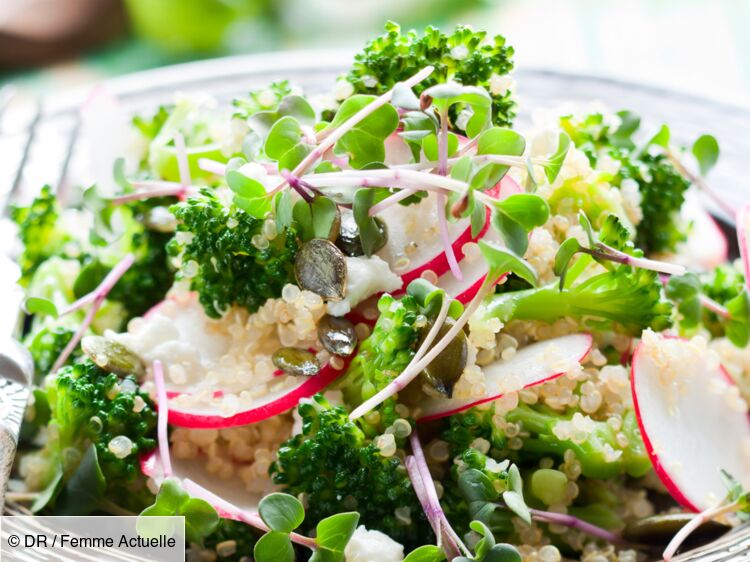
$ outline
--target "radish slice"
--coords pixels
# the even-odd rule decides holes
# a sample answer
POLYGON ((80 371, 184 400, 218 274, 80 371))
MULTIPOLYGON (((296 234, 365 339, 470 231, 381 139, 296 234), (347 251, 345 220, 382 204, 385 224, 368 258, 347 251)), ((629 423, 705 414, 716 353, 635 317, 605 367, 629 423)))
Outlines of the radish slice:
POLYGON ((246 319, 235 322, 232 311, 219 321, 207 317, 195 293, 173 293, 164 301, 147 312, 145 316, 132 322, 127 333, 110 336, 139 355, 149 367, 157 360, 161 360, 167 373, 166 390, 170 398, 168 422, 173 425, 191 428, 222 428, 255 423, 294 408, 302 398, 309 397, 322 390, 347 371, 348 361, 344 360, 339 370, 327 363, 313 377, 296 377, 284 374, 276 376, 269 366, 271 353, 281 345, 268 331, 277 329, 266 324, 264 328, 259 328, 262 340, 254 340, 246 319), (246 377, 236 377, 233 372, 248 372, 246 377), (257 356, 260 361, 250 360, 257 356))
POLYGON ((467 399, 453 398, 429 398, 421 404, 422 411, 418 421, 422 422, 441 418, 455 414, 477 405, 494 400, 509 392, 514 392, 552 380, 577 367, 591 350, 592 340, 591 334, 582 333, 568 335, 535 343, 521 349, 510 359, 497 361, 483 368, 486 390, 484 397, 467 399))
MULTIPOLYGON (((450 295, 463 304, 469 303, 482 286, 488 271, 487 263, 477 251, 475 256, 466 256, 461 263, 463 279, 458 281, 449 271, 441 276, 436 285, 444 290, 450 295)), ((522 192, 520 186, 507 175, 497 186, 498 199, 502 200, 513 194, 522 192)), ((501 236, 494 228, 486 228, 480 239, 497 245, 504 246, 501 236)), ((504 279, 504 274, 498 282, 504 279)))
POLYGON ((412 153, 407 143, 397 133, 393 133, 385 140, 385 155, 386 153, 385 164, 388 166, 407 164, 412 160, 412 153))
POLYGON ((697 266, 702 269, 709 270, 715 268, 728 260, 728 244, 726 238, 720 228, 695 195, 689 195, 686 199, 682 209, 682 214, 685 219, 691 221, 693 226, 684 245, 680 249, 680 255, 685 258, 686 266, 697 266))
MULTIPOLYGON (((194 481, 210 491, 220 497, 232 498, 232 503, 244 510, 256 512, 261 498, 264 494, 252 493, 246 490, 245 485, 237 475, 227 479, 218 478, 205 470, 203 463, 185 459, 172 459, 172 467, 173 473, 171 477, 179 480, 188 479, 194 481)), ((160 456, 157 449, 141 457, 140 462, 141 471, 146 476, 153 479, 156 485, 160 486, 166 478, 160 456)), ((220 509, 214 505, 214 507, 222 518, 237 519, 232 514, 220 509)))
POLYGON ((645 445, 656 472, 675 500, 688 509, 698 512, 713 506, 727 495, 719 470, 726 470, 746 486, 750 486, 750 421, 746 404, 720 364, 716 354, 706 349, 705 343, 664 336, 647 330, 634 353, 632 366, 631 385, 636 414, 645 445))
POLYGON ((750 240, 748 236, 748 231, 750 231, 750 204, 742 207, 739 211, 737 217, 737 231, 740 253, 744 269, 746 287, 750 288, 750 240))
MULTIPOLYGON (((402 277, 402 293, 411 281, 420 277, 427 271, 432 271, 440 278, 450 269, 443 244, 438 233, 438 219, 434 200, 436 195, 432 193, 418 204, 405 207, 401 205, 392 205, 378 215, 388 226, 388 240, 385 246, 376 254, 389 263, 394 272, 402 277), (414 251, 408 252, 408 247, 414 247, 414 251), (407 265, 399 267, 405 260, 407 265)), ((487 220, 484 227, 476 237, 472 236, 469 220, 448 223, 449 238, 456 258, 460 263, 464 256, 463 246, 470 242, 475 242, 484 236, 489 230, 491 213, 487 208, 487 220)), ((496 186, 487 191, 488 195, 502 199, 510 195, 521 191, 518 185, 513 179, 506 175, 496 186)))

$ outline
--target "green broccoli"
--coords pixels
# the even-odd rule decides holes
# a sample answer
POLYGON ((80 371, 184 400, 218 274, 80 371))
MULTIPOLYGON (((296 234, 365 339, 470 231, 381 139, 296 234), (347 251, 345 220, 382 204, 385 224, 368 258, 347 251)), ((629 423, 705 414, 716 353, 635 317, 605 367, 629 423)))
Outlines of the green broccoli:
POLYGON ((51 257, 76 257, 80 251, 80 247, 71 234, 63 228, 60 219, 61 210, 56 198, 50 186, 46 185, 28 207, 14 207, 11 212, 12 219, 19 226, 19 236, 25 249, 18 260, 22 273, 20 282, 23 286, 27 286, 33 274, 42 263, 51 257))
POLYGON ((537 456, 552 455, 561 459, 566 450, 572 450, 581 464, 581 474, 586 477, 601 479, 613 478, 624 473, 637 478, 643 476, 652 468, 644 447, 634 412, 627 410, 623 417, 622 431, 628 439, 628 446, 623 448, 617 443, 615 430, 607 422, 592 420, 593 427, 584 442, 579 443, 569 440, 561 440, 555 435, 554 428, 558 423, 572 420, 572 414, 562 414, 541 406, 533 407, 523 404, 506 414, 505 419, 509 422, 522 424, 524 430, 531 433, 531 438, 523 438, 523 446, 520 454, 526 456, 537 456))
MULTIPOLYGON (((49 326, 44 326, 32 334, 28 340, 26 345, 33 359, 35 367, 35 381, 40 382, 42 377, 50 373, 52 367, 61 353, 75 333, 75 329, 70 327, 58 324, 49 326)), ((78 349, 72 353, 69 362, 74 362, 78 355, 78 349)))
MULTIPOLYGON (((453 80, 462 84, 484 87, 490 91, 492 98, 492 113, 495 125, 510 126, 516 113, 516 104, 509 89, 498 90, 493 83, 513 69, 513 48, 505 45, 505 38, 499 35, 495 36, 491 42, 485 42, 486 32, 474 32, 469 26, 458 26, 451 35, 444 34, 437 28, 428 26, 422 36, 413 30, 403 34, 399 25, 389 21, 385 27, 385 34, 367 43, 362 52, 358 53, 346 78, 354 87, 356 93, 381 95, 391 89, 395 84, 408 78, 430 64, 434 67, 433 74, 414 88, 416 94, 436 84, 453 80)), ((451 119, 454 124, 460 108, 456 106, 451 112, 451 119)))
POLYGON ((672 324, 672 304, 662 297, 662 289, 658 274, 654 271, 622 265, 607 271, 593 276, 570 287, 559 290, 557 283, 543 287, 493 295, 488 298, 477 313, 477 318, 499 318, 504 324, 513 319, 524 320, 537 320, 550 323, 562 318, 574 318, 589 328, 603 331, 612 330, 636 336, 649 327, 659 332, 672 324))
MULTIPOLYGON (((360 344, 355 357, 352 361, 346 374, 337 385, 343 392, 345 402, 351 407, 356 407, 382 389, 408 365, 414 356, 419 330, 415 324, 421 312, 416 299, 408 295, 398 300, 387 293, 379 299, 378 304, 380 315, 372 333, 360 344)), ((387 427, 399 417, 395 412, 396 399, 391 397, 378 408, 382 418, 377 426, 387 427)))
POLYGON ((684 196, 691 183, 678 172, 665 154, 656 151, 656 147, 648 144, 637 149, 632 137, 640 128, 640 118, 630 111, 622 111, 617 114, 621 121, 617 129, 612 130, 601 114, 595 113, 578 118, 570 115, 561 118, 561 127, 569 134, 575 145, 585 153, 593 166, 605 154, 619 163, 619 171, 608 180, 616 187, 620 187, 625 179, 631 179, 637 183, 641 198, 640 206, 644 217, 637 226, 636 243, 648 253, 675 250, 677 244, 685 239, 686 233, 678 216, 684 202, 684 196))
POLYGON ((332 407, 323 396, 318 395, 300 404, 298 411, 303 420, 302 433, 291 438, 279 447, 277 460, 270 469, 273 479, 285 492, 295 495, 304 494, 307 502, 305 525, 311 530, 323 518, 347 510, 357 510, 360 514, 360 523, 368 528, 382 531, 409 548, 423 544, 431 535, 431 531, 402 462, 397 455, 387 457, 382 455, 377 445, 368 438, 357 422, 351 422, 343 406, 332 407), (397 508, 406 509, 411 522, 399 518, 395 512, 397 508))
POLYGON ((87 359, 71 366, 65 367, 47 381, 45 390, 51 413, 47 440, 43 448, 24 457, 22 461, 22 471, 30 489, 43 491, 34 509, 50 506, 53 512, 66 512, 76 501, 76 512, 90 512, 106 501, 114 502, 125 509, 139 511, 152 500, 139 469, 139 456, 155 447, 156 412, 149 395, 141 391, 133 375, 122 378, 105 371, 87 359), (79 486, 87 481, 90 488, 85 497, 76 498, 79 486))
POLYGON ((189 198, 186 202, 175 205, 170 208, 180 222, 177 234, 168 245, 168 250, 172 256, 180 256, 181 268, 177 277, 190 280, 191 288, 199 293, 199 299, 208 315, 217 319, 232 305, 242 306, 252 312, 258 309, 267 299, 279 297, 284 284, 294 283, 294 260, 298 245, 295 231, 289 227, 269 241, 261 234, 264 221, 253 217, 233 204, 227 208, 212 191, 204 189, 199 196, 189 198), (260 239, 268 246, 261 249, 254 244, 260 239), (192 267, 196 267, 197 271, 191 272, 192 267))

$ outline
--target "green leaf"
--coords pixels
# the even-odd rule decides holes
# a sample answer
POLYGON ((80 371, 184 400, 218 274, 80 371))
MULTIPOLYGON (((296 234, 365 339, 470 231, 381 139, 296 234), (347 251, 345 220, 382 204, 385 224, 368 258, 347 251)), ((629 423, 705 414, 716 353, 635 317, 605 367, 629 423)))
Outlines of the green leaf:
POLYGON ((31 314, 53 316, 55 319, 58 315, 58 311, 56 305, 50 300, 38 297, 27 297, 24 302, 24 309, 26 313, 31 314))
POLYGON ((522 495, 523 491, 523 485, 521 476, 517 465, 514 464, 509 467, 508 473, 508 483, 509 489, 518 493, 522 495))
POLYGON ((457 319, 463 313, 464 309, 463 305, 458 301, 452 298, 442 289, 437 287, 427 280, 421 278, 417 278, 410 282, 407 288, 407 294, 411 296, 416 300, 420 307, 426 309, 428 313, 436 314, 442 305, 443 299, 448 298, 450 302, 448 310, 448 315, 452 318, 457 319))
POLYGON ((304 134, 298 121, 294 117, 286 116, 276 121, 269 131, 264 147, 264 151, 268 157, 277 161, 280 170, 292 170, 315 148, 304 141, 304 134))
POLYGON ((99 464, 95 446, 91 444, 84 454, 79 465, 62 488, 55 501, 53 514, 62 516, 85 515, 93 511, 103 498, 106 487, 106 480, 99 464))
POLYGON ((621 121, 620 125, 616 131, 611 136, 611 141, 614 146, 631 150, 635 149, 635 144, 632 139, 633 134, 639 129, 641 120, 639 116, 633 112, 628 110, 618 111, 617 115, 621 121))
POLYGON ((473 112, 466 125, 466 132, 469 137, 474 137, 483 131, 490 123, 492 99, 485 89, 477 86, 464 86, 454 82, 438 84, 427 89, 421 94, 423 98, 432 98, 432 103, 441 114, 445 114, 450 106, 458 103, 470 106, 473 112))
POLYGON ((486 524, 479 520, 475 520, 470 523, 470 528, 475 532, 480 535, 481 539, 477 543, 474 549, 475 551, 475 558, 478 560, 484 560, 488 553, 495 544, 495 540, 493 534, 486 524))
POLYGON ((569 238, 562 243, 559 248, 555 258, 554 271, 555 275, 560 278, 560 290, 565 286, 565 276, 571 260, 576 253, 580 250, 580 245, 576 238, 569 238))
POLYGON ((566 156, 570 147, 571 141, 569 136, 564 131, 559 134, 558 147, 556 151, 548 160, 544 167, 547 178, 549 183, 553 183, 557 177, 561 169, 566 156))
POLYGON ((113 168, 113 177, 115 182, 124 194, 133 190, 132 184, 125 175, 125 158, 120 157, 115 160, 113 168))
MULTIPOLYGON (((346 153, 349 157, 349 163, 353 168, 360 169, 372 162, 383 162, 385 158, 385 149, 384 142, 387 137, 396 130, 399 122, 398 112, 392 104, 385 104, 366 117, 349 130, 340 138, 333 149, 338 153, 346 153)), ((352 116, 375 100, 375 96, 365 95, 355 95, 346 99, 339 108, 332 122, 324 131, 330 131, 341 126, 352 116)))
POLYGON ((423 545, 410 552, 402 562, 441 562, 445 559, 445 555, 442 549, 435 545, 423 545))
POLYGON ((219 516, 215 509, 207 502, 198 498, 192 498, 182 488, 176 480, 169 478, 162 482, 154 503, 142 511, 140 515, 144 517, 153 516, 183 516, 185 520, 185 527, 186 537, 188 541, 202 544, 204 539, 214 531, 219 523, 219 516))
POLYGON ((268 136, 273 126, 281 119, 285 117, 289 117, 293 118, 301 124, 307 126, 312 127, 315 122, 315 111, 306 99, 300 96, 294 95, 289 95, 282 99, 276 110, 262 111, 256 113, 248 119, 248 123, 255 134, 257 134, 261 139, 268 136))
POLYGON ((403 82, 399 82, 393 87, 392 91, 391 104, 399 108, 414 111, 419 111, 421 108, 419 99, 410 87, 406 86, 403 82))
POLYGON ((104 279, 111 269, 98 259, 94 259, 83 265, 73 284, 73 293, 76 298, 80 298, 94 291, 97 287, 104 279))
POLYGON ((544 225, 548 219, 550 214, 550 209, 549 205, 545 199, 535 194, 523 193, 511 195, 508 197, 495 203, 495 209, 506 215, 523 226, 528 232, 537 227, 544 225))
POLYGON ((481 133, 477 142, 477 155, 491 154, 498 155, 521 156, 525 150, 526 142, 524 137, 512 129, 497 127, 493 127, 481 133))
POLYGON ((742 484, 731 474, 724 469, 720 469, 720 474, 723 482, 727 490, 727 495, 730 501, 735 501, 744 494, 744 490, 742 484))
POLYGON ((299 500, 289 494, 279 493, 272 493, 262 498, 258 507, 260 516, 271 530, 286 533, 290 533, 302 524, 305 515, 304 508, 299 500))
POLYGON ((522 558, 517 548, 512 545, 505 543, 500 543, 493 546, 484 558, 482 562, 522 562, 522 558))
POLYGON ((713 168, 718 160, 720 151, 718 141, 711 135, 701 135, 695 142, 692 147, 692 152, 698 162, 701 175, 704 176, 713 168))
POLYGON ((702 308, 700 298, 702 291, 702 285, 698 276, 693 273, 688 273, 678 276, 671 276, 665 288, 666 296, 677 303, 677 308, 681 316, 681 327, 688 329, 695 328, 701 322, 702 308))
POLYGON ((303 242, 316 238, 332 239, 333 235, 337 233, 340 218, 338 208, 334 202, 325 196, 316 195, 310 203, 304 200, 298 200, 294 205, 292 213, 300 237, 303 242))
POLYGON ((360 238, 363 250, 367 256, 372 255, 376 250, 382 246, 386 239, 387 233, 383 233, 374 218, 369 216, 369 210, 373 205, 387 196, 387 192, 382 192, 385 190, 377 190, 369 188, 360 188, 355 194, 353 202, 353 215, 360 232, 360 238))
POLYGON ((750 340, 750 299, 747 289, 743 288, 739 295, 726 302, 725 306, 730 314, 730 319, 725 329, 727 338, 736 346, 740 348, 744 348, 750 340))
POLYGON ((360 517, 358 513, 354 512, 344 512, 326 518, 320 521, 316 527, 316 541, 318 545, 316 552, 323 550, 330 554, 339 555, 339 560, 343 560, 344 549, 350 540, 356 529, 360 517))
POLYGON ((253 555, 255 562, 294 562, 295 558, 294 550, 288 534, 276 531, 270 531, 261 537, 256 543, 254 548, 253 555))
MULTIPOLYGON (((439 153, 437 137, 436 133, 431 133, 422 139, 422 149, 428 161, 435 161, 439 160, 439 153)), ((457 152, 459 145, 458 137, 453 133, 448 133, 448 157, 452 156, 457 152)))
POLYGON ((507 247, 519 256, 523 256, 527 250, 528 244, 528 231, 519 223, 507 215, 501 212, 493 213, 492 223, 495 228, 501 235, 507 247))
POLYGON ((527 262, 517 255, 484 240, 479 240, 479 246, 482 253, 489 266, 489 270, 487 278, 493 281, 500 277, 504 273, 513 273, 525 280, 532 286, 536 286, 537 282, 537 274, 533 267, 527 262))
POLYGON ((41 491, 34 501, 31 506, 31 512, 36 513, 52 502, 59 493, 62 488, 64 475, 62 465, 61 463, 57 463, 54 475, 45 489, 41 491))
POLYGON ((650 140, 646 145, 646 147, 653 145, 661 147, 665 149, 669 148, 671 133, 669 128, 665 123, 654 136, 650 140))
POLYGON ((531 514, 521 494, 515 491, 508 490, 502 493, 503 500, 509 509, 512 511, 528 524, 531 524, 531 514))
POLYGON ((597 242, 597 238, 594 233, 592 225, 590 221, 584 212, 581 209, 578 214, 578 218, 580 226, 584 229, 591 248, 595 247, 597 242))
POLYGON ((477 469, 470 468, 462 472, 459 478, 459 489, 462 497, 470 504, 477 502, 487 503, 497 500, 498 493, 489 477, 481 471, 477 469))
POLYGON ((277 229, 281 231, 291 226, 294 220, 293 217, 293 206, 294 204, 290 190, 284 190, 276 194, 274 202, 275 204, 275 214, 277 229))
POLYGON ((476 203, 473 190, 470 190, 468 195, 469 199, 470 220, 472 231, 472 237, 478 237, 481 232, 485 227, 487 219, 487 210, 483 204, 476 203))

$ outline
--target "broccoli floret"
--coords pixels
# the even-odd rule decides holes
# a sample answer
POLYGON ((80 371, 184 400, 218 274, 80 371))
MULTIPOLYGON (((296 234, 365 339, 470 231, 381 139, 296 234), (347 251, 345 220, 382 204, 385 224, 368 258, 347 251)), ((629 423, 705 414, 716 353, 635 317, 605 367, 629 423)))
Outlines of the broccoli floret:
MULTIPOLYGON (((429 25, 421 36, 414 30, 402 34, 399 24, 388 22, 383 35, 367 43, 362 52, 356 55, 351 69, 346 78, 354 87, 355 92, 379 95, 391 89, 395 84, 408 78, 430 64, 434 67, 433 73, 413 89, 417 94, 438 83, 454 81, 467 85, 479 86, 488 89, 492 97, 492 112, 494 123, 500 126, 510 126, 516 113, 516 104, 508 87, 499 89, 496 83, 513 69, 513 48, 505 45, 505 38, 497 34, 491 41, 485 41, 486 33, 473 31, 469 26, 458 26, 450 36, 429 25)), ((453 124, 460 109, 456 106, 451 115, 453 124)))
POLYGON ((244 523, 236 520, 222 518, 214 531, 204 539, 204 548, 200 550, 214 551, 221 562, 240 562, 248 559, 249 554, 253 553, 253 548, 259 537, 258 532, 244 523), (221 549, 217 550, 217 546, 227 541, 234 541, 235 545, 234 554, 228 555, 221 549))
POLYGON ((641 207, 643 218, 637 227, 636 244, 648 252, 673 251, 678 243, 685 240, 686 234, 679 220, 679 214, 685 199, 684 195, 690 184, 675 168, 663 154, 650 154, 644 151, 637 159, 625 155, 620 159, 621 165, 618 177, 620 181, 629 178, 637 181, 641 198, 641 207))
POLYGON ((148 310, 163 299, 174 281, 174 271, 168 261, 167 245, 172 238, 171 234, 145 229, 133 233, 131 239, 131 251, 136 255, 136 261, 117 283, 108 296, 108 300, 119 302, 126 308, 128 319, 142 315, 148 310))
MULTIPOLYGON (((50 372, 53 365, 61 353, 75 333, 75 329, 61 325, 52 325, 48 327, 43 327, 35 333, 27 344, 27 347, 33 359, 35 367, 35 380, 38 382, 44 376, 50 372)), ((76 349, 71 355, 68 362, 74 362, 80 353, 76 349)))
POLYGON ((660 331, 670 327, 672 322, 672 303, 662 298, 662 288, 657 272, 621 265, 562 290, 555 284, 544 287, 515 292, 496 294, 487 299, 478 312, 478 318, 499 318, 504 324, 512 319, 527 320, 537 320, 551 323, 566 317, 576 319, 589 328, 605 331, 611 330, 637 336, 648 327, 660 331))
POLYGON ((310 531, 323 518, 347 510, 357 510, 360 514, 360 523, 368 528, 382 531, 409 548, 424 544, 432 534, 402 462, 396 454, 385 458, 356 422, 351 422, 343 406, 332 407, 323 396, 318 395, 299 405, 298 411, 303 421, 302 432, 288 440, 279 448, 277 461, 270 468, 273 479, 285 492, 295 495, 304 494, 307 505, 305 525, 310 531), (397 508, 408 509, 412 523, 407 523, 397 517, 395 512, 397 508))
MULTIPOLYGON (((346 374, 338 385, 343 392, 345 402, 351 407, 356 407, 382 389, 408 365, 414 356, 419 329, 414 325, 420 313, 420 308, 415 298, 408 295, 398 300, 387 294, 381 297, 378 303, 380 315, 372 332, 359 346, 356 357, 352 361, 346 374)), ((389 398, 378 409, 381 415, 379 426, 387 427, 399 417, 395 412, 396 398, 389 398)))
POLYGON ((88 448, 94 445, 99 467, 106 482, 105 498, 127 509, 139 511, 150 503, 151 498, 145 486, 145 480, 139 469, 139 456, 155 447, 156 412, 149 395, 140 390, 134 376, 121 377, 104 371, 87 359, 74 365, 65 367, 48 379, 45 389, 51 412, 47 441, 42 449, 29 454, 22 461, 22 472, 31 490, 43 490, 52 487, 48 505, 54 508, 55 500, 71 480, 88 448))
POLYGON ((20 282, 23 286, 27 286, 38 267, 46 260, 54 256, 67 257, 77 254, 79 250, 73 237, 62 225, 60 219, 60 208, 56 197, 53 193, 50 186, 46 185, 28 207, 14 207, 11 212, 12 219, 19 226, 19 236, 24 246, 24 251, 18 260, 22 273, 20 282))
POLYGON ((256 311, 267 299, 279 297, 285 284, 294 282, 294 260, 298 245, 296 234, 290 227, 269 240, 261 234, 264 221, 253 217, 233 204, 227 208, 211 190, 204 189, 199 196, 189 198, 186 202, 170 207, 180 222, 177 235, 168 245, 168 251, 175 256, 180 256, 181 268, 177 278, 189 279, 191 288, 199 293, 199 299, 209 317, 218 318, 232 305, 242 306, 252 312, 256 311), (261 249, 254 244, 260 239, 267 246, 261 249), (198 271, 189 271, 196 266, 198 271))

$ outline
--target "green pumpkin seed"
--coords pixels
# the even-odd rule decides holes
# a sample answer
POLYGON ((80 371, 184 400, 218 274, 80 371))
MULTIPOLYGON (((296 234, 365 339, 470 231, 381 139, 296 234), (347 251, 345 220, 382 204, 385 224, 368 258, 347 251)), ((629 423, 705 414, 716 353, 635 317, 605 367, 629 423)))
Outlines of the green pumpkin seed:
MULTIPOLYGON (((681 528, 694 517, 694 514, 676 513, 677 514, 657 515, 641 519, 629 524, 622 533, 623 538, 633 543, 660 548, 664 548, 681 528)), ((695 530, 685 542, 683 550, 697 547, 708 543, 718 538, 730 530, 729 526, 711 520, 704 523, 695 530)))
POLYGON ((325 349, 334 355, 345 356, 351 355, 354 351, 358 341, 354 325, 347 319, 325 315, 320 320, 317 331, 319 340, 325 349))
POLYGON ((313 292, 325 299, 333 301, 339 301, 345 298, 347 277, 347 271, 345 257, 339 248, 327 239, 313 239, 303 245, 300 249, 295 260, 295 276, 300 288, 313 292))
MULTIPOLYGON (((422 377, 433 387, 441 393, 450 398, 456 383, 460 378, 467 363, 468 349, 466 334, 462 329, 457 335, 422 372, 422 377)), ((435 344, 442 339, 451 328, 455 321, 449 317, 441 327, 434 341, 435 344)), ((421 330, 418 347, 422 344, 434 323, 430 322, 421 330)))
POLYGON ((274 366, 289 375, 296 376, 315 376, 320 370, 320 364, 315 354, 303 349, 290 347, 286 347, 278 350, 273 354, 272 359, 274 366))
POLYGON ((145 368, 143 363, 139 357, 125 346, 119 343, 102 336, 87 336, 82 339, 81 344, 82 349, 87 356, 98 366, 104 370, 122 376, 133 374, 140 380, 145 374, 145 368))
MULTIPOLYGON (((356 257, 365 255, 360 238, 360 232, 353 215, 350 211, 341 215, 339 235, 336 244, 346 256, 352 257, 356 257)), ((385 223, 379 218, 375 216, 375 220, 382 235, 381 243, 375 247, 374 252, 376 252, 384 246, 387 241, 387 228, 385 223)))

